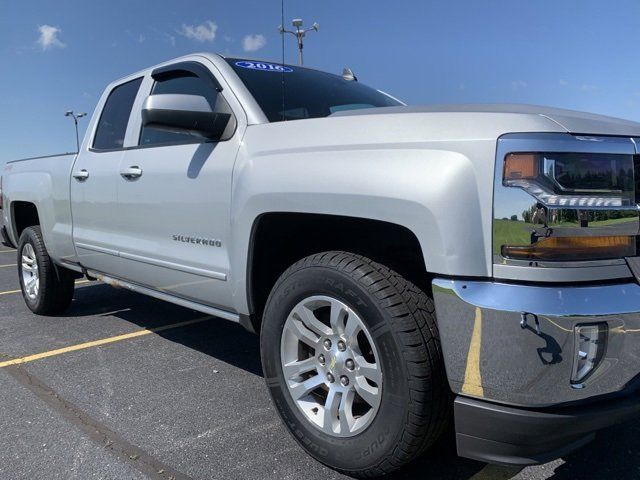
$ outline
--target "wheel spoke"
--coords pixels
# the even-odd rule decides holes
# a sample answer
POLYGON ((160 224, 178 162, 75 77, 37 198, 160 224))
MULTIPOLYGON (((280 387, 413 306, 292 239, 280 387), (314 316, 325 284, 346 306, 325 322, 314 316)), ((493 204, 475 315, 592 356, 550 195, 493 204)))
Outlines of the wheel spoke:
POLYGON ((23 261, 22 266, 23 271, 31 272, 34 270, 32 265, 23 261))
POLYGON ((324 383, 324 378, 320 375, 316 375, 302 382, 295 383, 289 387, 290 392, 294 400, 298 400, 306 395, 324 383))
POLYGON ((357 334, 361 328, 359 322, 358 318, 353 314, 349 314, 347 318, 345 327, 344 332, 345 339, 355 345, 357 338, 357 334))
POLYGON ((362 399, 366 402, 372 407, 375 407, 378 403, 378 395, 379 389, 368 384, 363 377, 357 377, 354 386, 355 390, 362 399))
POLYGON ((343 332, 345 328, 344 319, 347 312, 345 308, 341 302, 334 300, 331 302, 330 317, 330 324, 334 334, 339 334, 343 332))
POLYGON ((287 380, 292 379, 299 376, 312 371, 317 368, 316 360, 313 356, 304 360, 290 362, 282 366, 284 375, 287 380))
POLYGON ((319 347, 320 337, 313 332, 309 329, 299 320, 291 318, 289 321, 289 330, 302 342, 315 349, 319 347))
POLYGON ((339 409, 340 433, 345 434, 351 432, 355 420, 353 416, 353 402, 355 394, 353 390, 349 390, 343 394, 340 402, 339 409))
POLYGON ((318 336, 329 335, 332 333, 330 328, 323 323, 319 320, 317 318, 312 310, 304 305, 300 305, 292 312, 302 321, 306 327, 318 336))
POLYGON ((374 382, 378 385, 380 385, 382 376, 377 364, 367 362, 362 356, 358 356, 354 358, 354 360, 358 367, 358 374, 374 382))
POLYGON ((338 423, 338 413, 342 395, 337 392, 337 389, 331 388, 325 401, 324 407, 323 430, 334 433, 338 423))

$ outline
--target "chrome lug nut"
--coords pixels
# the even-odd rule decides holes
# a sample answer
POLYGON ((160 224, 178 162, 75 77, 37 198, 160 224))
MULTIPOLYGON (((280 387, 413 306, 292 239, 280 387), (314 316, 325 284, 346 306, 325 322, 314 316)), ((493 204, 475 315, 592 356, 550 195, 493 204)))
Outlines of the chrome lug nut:
POLYGON ((340 380, 342 385, 344 386, 348 386, 349 384, 349 379, 345 376, 341 376, 340 380))
POLYGON ((355 364, 353 360, 352 359, 348 359, 345 363, 345 365, 348 370, 352 370, 355 368, 355 364))
POLYGON ((326 364, 325 363, 325 358, 323 354, 321 354, 318 358, 319 363, 322 365, 326 364))
POLYGON ((334 378, 333 374, 329 373, 327 374, 327 378, 330 383, 334 383, 335 381, 335 376, 334 378))
POLYGON ((338 345, 338 349, 341 351, 345 351, 346 349, 346 345, 344 341, 340 340, 337 345, 338 345))
POLYGON ((330 350, 332 345, 332 343, 330 339, 325 339, 323 343, 325 349, 330 350))

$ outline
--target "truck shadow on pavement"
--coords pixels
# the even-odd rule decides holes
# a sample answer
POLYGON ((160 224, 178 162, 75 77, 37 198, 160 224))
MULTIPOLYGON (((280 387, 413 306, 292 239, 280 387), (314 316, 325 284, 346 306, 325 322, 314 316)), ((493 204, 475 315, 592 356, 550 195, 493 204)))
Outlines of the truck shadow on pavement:
MULTIPOLYGON (((594 441, 560 461, 556 461, 545 465, 522 469, 510 467, 487 466, 483 463, 457 457, 453 429, 449 429, 442 440, 417 461, 386 479, 405 479, 472 480, 543 479, 566 480, 577 478, 594 479, 612 478, 621 479, 640 479, 640 420, 601 431, 594 441)), ((118 318, 142 328, 156 328, 202 317, 201 313, 128 291, 113 288, 103 284, 98 284, 88 288, 81 288, 76 291, 75 300, 65 317, 108 316, 118 318)), ((161 331, 156 334, 168 340, 210 356, 255 375, 262 376, 258 336, 248 332, 239 325, 222 319, 213 319, 183 327, 161 331)))

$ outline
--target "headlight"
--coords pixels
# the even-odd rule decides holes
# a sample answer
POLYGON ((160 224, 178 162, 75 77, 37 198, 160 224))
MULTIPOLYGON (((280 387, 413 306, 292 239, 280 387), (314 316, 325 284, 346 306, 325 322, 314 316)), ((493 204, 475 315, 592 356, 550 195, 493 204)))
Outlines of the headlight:
POLYGON ((570 261, 593 261, 619 259, 636 255, 636 236, 639 228, 634 173, 634 156, 629 154, 526 152, 506 153, 496 174, 500 176, 500 195, 496 195, 494 227, 494 253, 504 259, 547 262, 570 261), (509 210, 516 215, 503 216, 497 212, 509 210))
POLYGON ((635 206, 634 197, 634 164, 632 155, 575 153, 513 153, 505 156, 503 182, 505 186, 520 187, 548 207, 564 208, 569 207, 582 207, 588 209, 631 207, 635 206))

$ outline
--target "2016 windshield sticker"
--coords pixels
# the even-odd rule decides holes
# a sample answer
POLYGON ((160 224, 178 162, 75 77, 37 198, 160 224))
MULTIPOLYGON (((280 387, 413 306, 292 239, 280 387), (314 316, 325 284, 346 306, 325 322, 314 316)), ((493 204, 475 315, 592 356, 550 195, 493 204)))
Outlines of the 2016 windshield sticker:
POLYGON ((286 66, 268 63, 263 62, 245 61, 239 61, 234 63, 235 65, 243 68, 257 70, 272 72, 285 73, 293 72, 292 68, 286 66))

